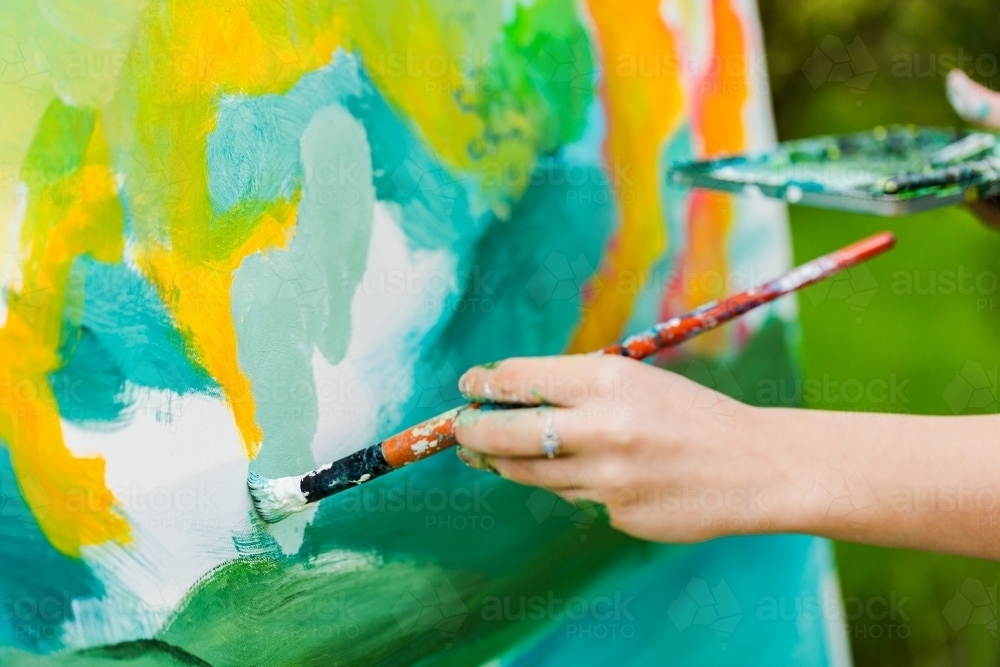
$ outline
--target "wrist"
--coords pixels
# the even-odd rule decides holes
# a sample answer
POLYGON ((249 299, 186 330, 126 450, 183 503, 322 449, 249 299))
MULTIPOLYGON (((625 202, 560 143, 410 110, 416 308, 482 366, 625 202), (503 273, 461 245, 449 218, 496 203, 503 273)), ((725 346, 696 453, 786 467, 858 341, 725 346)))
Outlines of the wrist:
POLYGON ((806 502, 807 492, 803 483, 810 478, 809 471, 814 468, 809 459, 810 453, 816 451, 807 443, 801 442, 797 434, 802 432, 802 420, 808 416, 807 411, 798 409, 748 407, 733 435, 744 443, 734 445, 746 447, 756 463, 753 467, 753 482, 766 490, 765 501, 767 524, 766 533, 783 533, 816 532, 817 527, 810 517, 806 502))

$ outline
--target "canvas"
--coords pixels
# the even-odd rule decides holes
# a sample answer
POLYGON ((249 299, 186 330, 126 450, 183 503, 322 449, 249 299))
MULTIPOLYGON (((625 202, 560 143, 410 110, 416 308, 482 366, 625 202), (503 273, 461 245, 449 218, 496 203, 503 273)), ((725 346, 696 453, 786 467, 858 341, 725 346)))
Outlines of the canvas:
MULTIPOLYGON (((469 366, 510 356, 585 351, 787 269, 790 252, 784 209, 777 204, 672 188, 664 178, 667 163, 767 148, 774 140, 756 8, 751 0, 590 2, 563 0, 20 0, 0 4, 0 221, 0 270, 0 665, 603 665, 836 663, 844 658, 835 580, 827 542, 804 536, 753 537, 682 546, 635 541, 609 528, 598 508, 569 506, 550 494, 465 468, 449 451, 272 525, 263 524, 251 509, 245 481, 250 469, 270 477, 302 473, 458 404, 456 379, 469 366)), ((658 360, 746 402, 758 402, 760 382, 794 377, 795 309, 787 299, 658 360)), ((761 493, 748 488, 748 522, 761 493)))

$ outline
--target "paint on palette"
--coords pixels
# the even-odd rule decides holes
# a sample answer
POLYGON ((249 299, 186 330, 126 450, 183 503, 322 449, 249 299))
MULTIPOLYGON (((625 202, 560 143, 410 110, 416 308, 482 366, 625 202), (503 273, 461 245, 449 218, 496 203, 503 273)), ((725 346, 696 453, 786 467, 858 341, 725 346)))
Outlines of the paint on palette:
MULTIPOLYGON (((669 66, 685 52, 760 54, 759 29, 750 0, 640 2, 623 9, 604 1, 342 0, 327 3, 212 0, 92 0, 84 17, 68 2, 0 3, 6 121, 0 125, 0 181, 0 275, 4 276, 0 344, 19 353, 0 357, 0 390, 26 388, 15 402, 0 401, 0 432, 13 474, 2 476, 4 507, 28 509, 46 550, 25 546, 70 600, 51 637, 38 642, 2 625, 0 662, 27 665, 219 665, 255 661, 411 664, 545 663, 597 650, 551 620, 493 619, 494 599, 615 595, 623 566, 650 597, 634 624, 648 655, 686 655, 705 645, 696 630, 673 633, 665 612, 692 576, 741 581, 744 607, 766 589, 808 594, 829 569, 822 541, 762 539, 756 564, 741 563, 738 546, 650 547, 607 529, 596 512, 562 504, 551 494, 484 478, 449 456, 397 474, 276 529, 256 521, 242 483, 249 463, 267 474, 334 459, 459 401, 455 380, 468 365, 513 355, 552 353, 587 341, 636 331, 655 322, 665 280, 688 245, 687 196, 665 192, 663 145, 699 158, 720 121, 738 107, 745 140, 773 135, 763 86, 748 86, 748 97, 695 102, 693 74, 669 66), (425 600, 441 614, 431 624, 418 620, 425 600)), ((788 267, 782 210, 736 206, 728 223, 705 228, 704 255, 730 266, 788 267)), ((747 331, 753 360, 739 358, 740 340, 728 336, 720 349, 740 381, 793 368, 783 336, 793 313, 773 309, 747 331)), ((729 650, 756 656, 754 637, 767 641, 772 662, 824 654, 822 628, 755 625, 747 615, 733 633, 729 650)), ((0 546, 0 598, 49 590, 0 546)), ((635 647, 623 639, 601 645, 622 655, 635 647)))
MULTIPOLYGON (((670 176, 672 182, 728 193, 741 192, 785 199, 793 203, 885 215, 901 215, 993 196, 1000 188, 1000 160, 995 136, 988 133, 908 126, 877 127, 873 131, 837 136, 825 136, 787 142, 767 153, 672 165, 670 176)), ((709 198, 719 196, 713 193, 700 195, 709 198)))

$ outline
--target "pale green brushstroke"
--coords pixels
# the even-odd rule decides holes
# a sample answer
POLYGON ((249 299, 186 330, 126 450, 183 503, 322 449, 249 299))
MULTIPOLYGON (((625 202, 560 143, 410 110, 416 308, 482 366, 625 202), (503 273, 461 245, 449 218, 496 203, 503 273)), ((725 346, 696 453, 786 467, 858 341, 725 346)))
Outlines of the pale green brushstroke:
POLYGON ((236 273, 232 291, 240 365, 252 382, 258 419, 264 431, 264 446, 255 463, 264 474, 275 476, 298 473, 315 465, 309 445, 318 421, 318 403, 312 361, 316 349, 333 365, 344 358, 350 335, 350 302, 365 265, 375 198, 366 128, 338 103, 317 111, 301 135, 300 148, 304 184, 294 237, 288 249, 249 257, 236 273))

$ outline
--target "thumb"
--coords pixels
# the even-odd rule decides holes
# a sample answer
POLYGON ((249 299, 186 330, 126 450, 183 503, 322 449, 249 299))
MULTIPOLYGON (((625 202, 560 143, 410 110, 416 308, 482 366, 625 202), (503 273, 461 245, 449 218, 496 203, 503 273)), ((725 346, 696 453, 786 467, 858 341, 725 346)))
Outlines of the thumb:
POLYGON ((967 76, 962 70, 954 69, 948 75, 946 83, 946 91, 948 99, 957 113, 965 120, 1000 130, 1000 93, 995 92, 977 83, 967 76))

